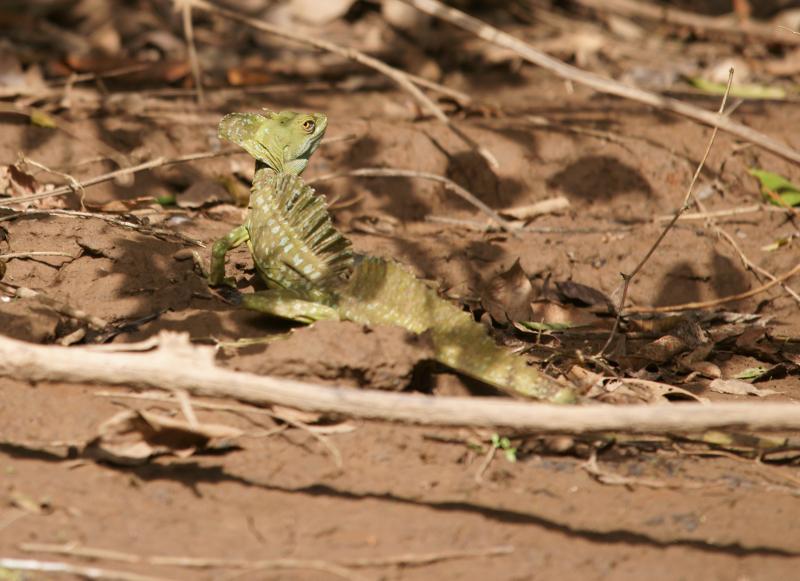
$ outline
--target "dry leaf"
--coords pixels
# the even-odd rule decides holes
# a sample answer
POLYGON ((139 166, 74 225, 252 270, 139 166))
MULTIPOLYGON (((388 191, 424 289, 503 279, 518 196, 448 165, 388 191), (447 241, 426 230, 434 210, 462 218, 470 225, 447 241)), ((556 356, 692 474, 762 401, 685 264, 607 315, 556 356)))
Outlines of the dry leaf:
POLYGON ((665 335, 642 347, 635 355, 649 362, 664 363, 669 361, 679 354, 691 348, 681 339, 672 335, 665 335))
POLYGON ((565 327, 584 327, 588 326, 609 328, 613 321, 609 318, 604 319, 599 317, 587 309, 582 309, 572 305, 560 305, 556 303, 548 302, 536 302, 531 305, 531 321, 536 322, 541 322, 552 325, 561 325, 565 327))
POLYGON ((211 424, 191 425, 187 422, 143 411, 127 410, 115 415, 100 426, 98 436, 88 443, 86 453, 96 458, 123 465, 134 465, 146 463, 152 456, 171 453, 180 456, 188 456, 194 453, 197 449, 223 447, 224 441, 237 438, 243 434, 241 430, 223 425, 211 424))
POLYGON ((759 397, 780 393, 776 391, 768 389, 761 389, 748 382, 736 379, 715 379, 709 385, 709 389, 717 393, 735 395, 753 395, 759 397))
POLYGON ((685 366, 692 371, 707 378, 714 379, 720 378, 722 373, 720 368, 716 364, 706 361, 697 361, 685 363, 682 361, 685 366))
POLYGON ((318 0, 290 0, 290 8, 293 15, 297 18, 316 25, 321 25, 344 16, 355 2, 355 0, 325 0, 323 3, 318 0))
POLYGON ((562 196, 557 197, 544 200, 532 204, 505 209, 500 211, 501 215, 518 220, 529 220, 540 215, 556 213, 569 207, 570 203, 566 197, 562 196))
POLYGON ((0 184, 2 188, 1 194, 15 196, 23 196, 38 193, 42 188, 41 184, 31 175, 19 168, 18 165, 10 165, 0 168, 0 184))
POLYGON ((624 381, 615 380, 608 383, 600 390, 595 388, 587 396, 602 402, 618 404, 643 403, 655 404, 660 403, 667 403, 675 399, 687 399, 705 403, 707 399, 700 397, 685 389, 674 386, 653 381, 628 379, 624 381))
POLYGON ((534 289, 518 258, 510 269, 497 275, 487 283, 482 293, 482 305, 495 321, 502 323, 517 321, 532 321, 531 302, 534 298, 534 289))
POLYGON ((177 207, 195 209, 210 204, 222 202, 229 202, 233 201, 228 191, 224 186, 217 182, 212 180, 200 180, 191 185, 188 189, 176 195, 175 199, 177 207))
POLYGON ((390 235, 394 233, 400 221, 390 216, 376 215, 361 215, 353 218, 350 222, 350 226, 351 230, 368 234, 385 235, 390 235))
POLYGON ((564 301, 574 301, 588 306, 597 307, 604 312, 613 312, 614 308, 610 300, 603 292, 586 285, 572 281, 556 282, 556 288, 562 296, 564 301))

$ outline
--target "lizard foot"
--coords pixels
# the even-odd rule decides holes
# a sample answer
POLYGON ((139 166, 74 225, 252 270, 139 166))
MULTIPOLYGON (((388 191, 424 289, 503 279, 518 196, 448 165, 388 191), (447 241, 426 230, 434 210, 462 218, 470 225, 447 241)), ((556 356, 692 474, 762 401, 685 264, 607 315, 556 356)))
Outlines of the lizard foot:
POLYGON ((231 285, 226 284, 215 288, 215 293, 226 303, 236 306, 240 306, 243 302, 243 294, 231 285))

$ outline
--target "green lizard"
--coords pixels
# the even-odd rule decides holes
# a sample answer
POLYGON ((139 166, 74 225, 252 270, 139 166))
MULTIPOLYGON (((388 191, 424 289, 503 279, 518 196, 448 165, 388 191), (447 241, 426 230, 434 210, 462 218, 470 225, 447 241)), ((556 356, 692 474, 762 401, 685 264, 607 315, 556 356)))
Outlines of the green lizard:
POLYGON ((508 393, 563 403, 575 402, 575 393, 527 364, 525 359, 496 344, 483 325, 474 321, 471 315, 438 295, 436 291, 395 261, 353 254, 350 241, 333 226, 324 197, 317 194, 299 178, 327 129, 327 117, 320 113, 310 114, 283 112, 263 115, 235 113, 225 116, 218 127, 220 137, 241 146, 256 159, 256 171, 252 186, 249 210, 245 222, 214 244, 209 279, 211 286, 232 282, 225 277, 225 255, 231 248, 247 242, 257 269, 269 290, 243 295, 241 299, 244 307, 275 316, 305 323, 326 319, 348 320, 359 323, 397 325, 417 334, 428 333, 432 340, 436 359, 447 366, 508 393))

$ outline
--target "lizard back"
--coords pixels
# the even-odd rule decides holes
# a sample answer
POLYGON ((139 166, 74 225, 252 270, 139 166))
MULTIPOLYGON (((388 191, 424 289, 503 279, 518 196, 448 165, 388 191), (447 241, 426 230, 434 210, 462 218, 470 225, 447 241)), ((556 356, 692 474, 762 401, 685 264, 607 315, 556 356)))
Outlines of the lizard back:
POLYGON ((252 186, 249 211, 246 223, 250 238, 248 242, 257 268, 268 283, 274 286, 302 291, 327 288, 336 285, 351 273, 353 266, 353 255, 350 242, 333 225, 324 196, 318 194, 297 175, 275 172, 265 168, 257 171, 252 186))

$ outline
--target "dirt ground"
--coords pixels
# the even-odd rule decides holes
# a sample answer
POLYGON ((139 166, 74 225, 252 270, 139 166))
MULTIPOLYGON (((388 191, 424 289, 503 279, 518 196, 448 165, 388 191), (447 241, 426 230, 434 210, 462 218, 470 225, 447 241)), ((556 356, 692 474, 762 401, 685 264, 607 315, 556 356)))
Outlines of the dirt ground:
MULTIPOLYGON (((495 319, 497 340, 527 352, 552 375, 569 374, 574 365, 588 373, 635 378, 684 388, 688 395, 722 401, 800 401, 800 308, 782 287, 671 319, 629 319, 602 367, 586 358, 602 348, 614 319, 603 296, 619 301, 621 272, 630 273, 665 227, 664 217, 679 207, 712 131, 694 122, 559 79, 450 26, 363 2, 320 2, 312 18, 307 2, 226 2, 238 12, 355 48, 469 95, 469 104, 430 92, 467 140, 420 109, 411 96, 377 73, 339 56, 308 49, 195 10, 195 40, 206 87, 203 105, 197 102, 179 14, 165 3, 81 1, 0 7, 0 186, 0 335, 43 344, 131 344, 170 330, 218 347, 217 363, 226 368, 329 385, 450 395, 494 393, 426 360, 425 346, 400 329, 331 322, 296 327, 236 308, 208 286, 185 251, 196 248, 206 261, 212 242, 243 221, 252 166, 246 153, 226 154, 215 128, 223 113, 258 109, 326 111, 328 135, 303 176, 308 180, 363 167, 410 169, 448 177, 500 212, 564 195, 569 207, 529 219, 518 236, 487 228, 487 217, 436 182, 417 179, 339 177, 314 184, 330 201, 336 223, 362 253, 396 258, 491 325, 491 287, 517 260, 533 285, 531 320, 572 325, 537 333, 495 319), (13 199, 95 176, 153 159, 206 151, 223 153, 201 161, 167 165, 22 206, 13 199), (750 385, 761 397, 712 391, 712 378, 730 379, 762 366, 767 372, 750 385), (690 329, 696 340, 664 354, 664 339, 676 325, 690 329), (64 304, 110 323, 101 331, 64 312, 64 304), (20 287, 38 291, 52 301, 15 297, 20 287), (680 355, 708 347, 691 365, 680 355), (497 159, 495 168, 470 140, 497 159), (2 254, 44 252, 3 260, 2 254)), ((182 418, 179 405, 124 389, 0 378, 0 558, 58 562, 142 575, 141 579, 336 579, 412 580, 643 579, 789 580, 800 565, 800 476, 796 434, 780 434, 780 447, 745 439, 710 442, 712 435, 576 436, 419 427, 278 411, 194 408, 200 421, 243 430, 243 436, 190 454, 160 454, 134 465, 96 458, 90 444, 106 421, 126 409, 182 418), (516 453, 495 450, 504 435, 516 453)), ((567 2, 453 3, 567 62, 714 111, 721 97, 696 90, 689 79, 716 78, 733 63, 741 83, 787 90, 780 100, 730 98, 733 118, 798 149, 798 42, 755 40, 736 31, 748 2, 736 2, 728 36, 567 2)), ((800 167, 751 144, 720 132, 694 190, 708 212, 724 212, 713 220, 680 220, 631 284, 627 306, 662 306, 734 296, 769 282, 745 268, 741 255, 777 277, 796 265, 800 240, 796 211, 767 204, 748 170, 759 167, 800 184, 800 167), (741 214, 723 211, 759 206, 741 214)), ((227 266, 243 293, 261 288, 245 246, 232 252, 227 266)), ((753 2, 758 24, 798 22, 793 2, 753 2)), ((682 406, 650 391, 602 396, 608 402, 682 406)), ((728 13, 730 2, 681 3, 695 15, 728 13)), ((0 579, 40 579, 49 573, 20 571, 0 560, 0 579)))

